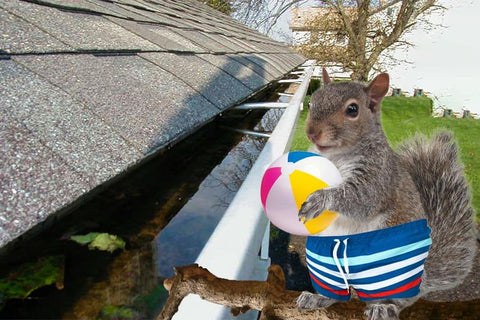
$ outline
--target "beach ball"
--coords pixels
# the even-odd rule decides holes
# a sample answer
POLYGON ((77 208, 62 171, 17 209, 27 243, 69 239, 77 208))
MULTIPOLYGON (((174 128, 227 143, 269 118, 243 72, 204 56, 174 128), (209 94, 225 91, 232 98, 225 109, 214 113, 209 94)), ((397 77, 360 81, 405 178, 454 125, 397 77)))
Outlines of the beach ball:
POLYGON ((338 217, 338 213, 325 210, 319 216, 304 223, 298 219, 298 213, 302 205, 310 194, 320 189, 337 186, 343 181, 338 170, 333 163, 321 155, 309 152, 294 151, 283 155, 272 163, 264 173, 261 184, 261 201, 265 212, 271 223, 280 229, 292 234, 309 236, 323 231, 338 217))

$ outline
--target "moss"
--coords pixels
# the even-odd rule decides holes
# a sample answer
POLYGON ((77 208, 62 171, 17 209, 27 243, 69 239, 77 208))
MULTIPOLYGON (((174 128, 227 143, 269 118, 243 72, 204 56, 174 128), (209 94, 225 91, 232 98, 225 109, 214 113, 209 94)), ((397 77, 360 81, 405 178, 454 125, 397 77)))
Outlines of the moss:
POLYGON ((129 307, 125 306, 108 305, 103 307, 99 316, 98 319, 103 320, 132 319, 136 319, 137 317, 137 312, 133 309, 129 307))
POLYGON ((14 299, 12 298, 22 299, 26 298, 34 291, 42 287, 54 284, 56 284, 59 289, 63 288, 64 262, 64 256, 51 256, 38 259, 37 261, 29 263, 25 263, 14 269, 4 277, 0 279, 0 297, 3 299, 14 299))

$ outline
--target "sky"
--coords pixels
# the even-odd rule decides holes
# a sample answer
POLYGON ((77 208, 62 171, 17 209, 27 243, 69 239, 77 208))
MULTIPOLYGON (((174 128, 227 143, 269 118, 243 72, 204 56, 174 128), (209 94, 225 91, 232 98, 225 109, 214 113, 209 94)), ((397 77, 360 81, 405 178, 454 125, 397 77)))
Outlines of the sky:
MULTIPOLYGON (((405 57, 410 63, 392 67, 387 70, 391 78, 391 86, 399 88, 412 94, 414 88, 421 88, 430 93, 434 98, 435 106, 442 106, 456 110, 460 110, 464 107, 475 113, 480 113, 480 65, 479 61, 480 53, 480 1, 476 0, 440 0, 441 4, 447 7, 441 16, 432 17, 444 26, 427 32, 421 29, 415 30, 408 35, 407 39, 415 45, 406 52, 400 51, 396 53, 400 57, 405 57)), ((281 30, 288 30, 289 12, 281 20, 277 27, 281 30)))
POLYGON ((480 91, 479 87, 480 79, 480 65, 479 61, 480 53, 480 1, 464 0, 462 1, 443 1, 448 8, 439 20, 445 27, 434 30, 427 33, 417 30, 409 36, 415 47, 408 50, 407 58, 412 64, 398 66, 389 71, 391 78, 391 85, 413 92, 413 88, 422 88, 438 98, 433 100, 438 104, 458 111, 465 107, 473 112, 480 113, 480 91))

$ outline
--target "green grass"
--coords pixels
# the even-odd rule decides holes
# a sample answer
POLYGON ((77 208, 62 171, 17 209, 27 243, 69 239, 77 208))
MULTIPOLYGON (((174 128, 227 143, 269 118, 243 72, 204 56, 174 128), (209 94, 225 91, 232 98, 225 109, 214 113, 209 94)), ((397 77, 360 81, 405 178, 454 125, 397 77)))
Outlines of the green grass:
MULTIPOLYGON (((467 178, 472 187, 473 201, 473 205, 477 213, 477 221, 480 221, 480 120, 468 119, 444 118, 434 118, 430 116, 431 104, 431 100, 427 98, 397 97, 386 97, 383 102, 382 107, 382 124, 388 139, 393 148, 401 141, 412 136, 417 132, 421 132, 428 135, 439 129, 445 129, 454 132, 455 137, 459 145, 461 159, 464 164, 467 178)), ((306 108, 300 116, 300 120, 297 124, 295 136, 292 145, 292 150, 306 150, 311 146, 305 135, 305 121, 307 113, 306 108)))
POLYGON ((311 144, 307 138, 305 132, 306 127, 305 126, 306 119, 308 112, 308 105, 311 96, 306 96, 304 103, 304 108, 300 115, 299 119, 296 124, 295 133, 292 143, 291 150, 300 151, 305 151, 309 148, 311 144))

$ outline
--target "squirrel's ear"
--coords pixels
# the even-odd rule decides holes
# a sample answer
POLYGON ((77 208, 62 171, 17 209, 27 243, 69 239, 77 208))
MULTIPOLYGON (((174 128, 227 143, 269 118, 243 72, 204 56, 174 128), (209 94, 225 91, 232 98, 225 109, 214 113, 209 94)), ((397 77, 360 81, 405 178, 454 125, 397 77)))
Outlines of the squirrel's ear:
POLYGON ((370 109, 374 112, 378 111, 381 101, 387 93, 389 89, 389 75, 386 73, 381 73, 371 81, 367 88, 367 93, 370 98, 370 109))
POLYGON ((325 68, 322 68, 322 75, 323 85, 326 85, 331 83, 331 80, 325 68))

